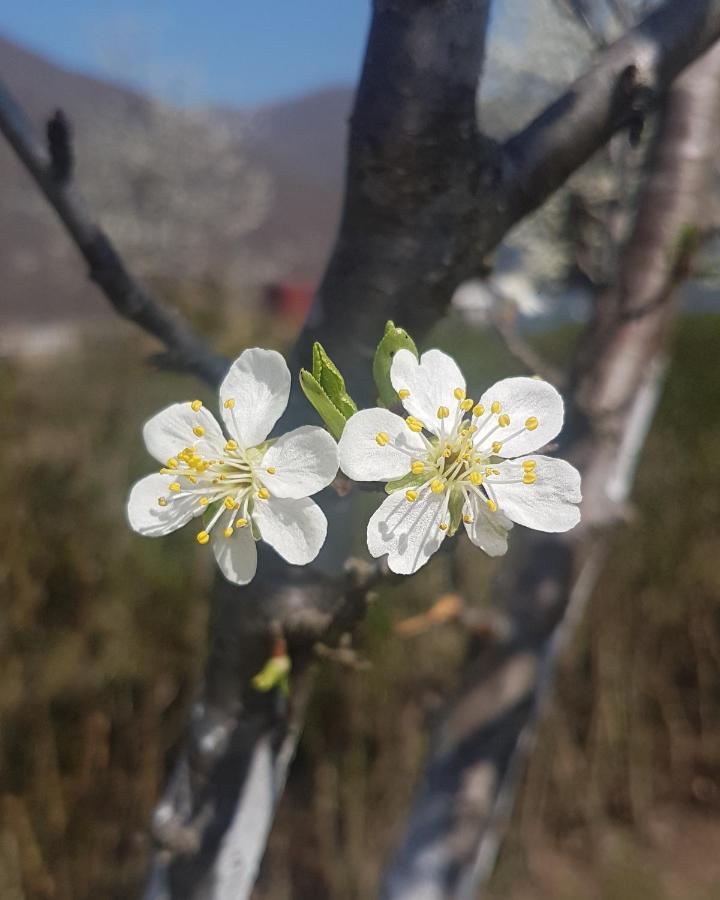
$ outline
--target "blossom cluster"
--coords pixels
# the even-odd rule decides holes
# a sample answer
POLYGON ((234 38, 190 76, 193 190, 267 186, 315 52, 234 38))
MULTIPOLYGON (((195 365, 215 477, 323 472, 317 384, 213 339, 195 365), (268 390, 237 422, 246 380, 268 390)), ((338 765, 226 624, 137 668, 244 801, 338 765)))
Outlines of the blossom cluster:
MULTIPOLYGON (((468 396, 466 382, 454 359, 436 348, 418 356, 410 349, 398 349, 388 363, 388 386, 382 392, 404 416, 385 406, 356 411, 335 368, 329 373, 342 389, 344 416, 332 409, 332 426, 339 443, 323 427, 304 425, 278 437, 268 437, 287 407, 292 377, 281 354, 257 348, 244 351, 231 367, 220 388, 219 409, 222 425, 199 400, 171 405, 150 419, 142 430, 146 447, 162 468, 134 484, 127 503, 130 527, 145 536, 163 536, 202 516, 197 542, 210 545, 224 577, 237 584, 248 584, 257 568, 256 542, 263 540, 290 564, 301 565, 313 562, 325 541, 328 524, 324 513, 311 497, 333 482, 340 468, 348 478, 363 482, 384 482, 387 496, 367 524, 367 547, 373 557, 387 556, 389 569, 400 574, 414 574, 462 524, 471 542, 493 557, 505 553, 513 523, 546 532, 566 532, 579 522, 580 475, 568 462, 538 452, 556 437, 563 425, 563 400, 554 387, 540 379, 521 377, 500 380, 475 400, 468 396)), ((312 388, 330 410, 319 372, 312 388)))

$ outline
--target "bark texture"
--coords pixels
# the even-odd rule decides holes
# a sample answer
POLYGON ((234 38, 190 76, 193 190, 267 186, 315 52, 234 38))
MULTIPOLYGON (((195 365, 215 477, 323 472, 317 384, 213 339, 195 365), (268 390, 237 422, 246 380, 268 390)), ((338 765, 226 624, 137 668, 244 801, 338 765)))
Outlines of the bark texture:
POLYGON ((382 897, 391 900, 472 900, 491 871, 531 741, 540 702, 547 696, 558 649, 565 644, 603 565, 611 526, 619 524, 659 390, 668 331, 675 314, 678 284, 687 276, 694 235, 703 227, 703 213, 720 141, 720 45, 716 45, 677 80, 664 105, 632 233, 623 253, 615 285, 598 299, 597 314, 578 349, 563 453, 583 471, 583 522, 567 535, 517 535, 494 590, 494 604, 508 622, 508 635, 472 649, 461 688, 438 734, 401 847, 387 872, 382 897))

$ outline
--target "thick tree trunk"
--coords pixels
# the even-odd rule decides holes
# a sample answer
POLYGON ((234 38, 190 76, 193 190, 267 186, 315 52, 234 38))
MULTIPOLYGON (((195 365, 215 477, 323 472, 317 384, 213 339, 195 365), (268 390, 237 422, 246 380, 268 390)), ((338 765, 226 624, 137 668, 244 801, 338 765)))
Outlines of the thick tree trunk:
POLYGON ((541 700, 547 695, 558 648, 564 644, 601 570, 610 528, 619 522, 657 396, 668 329, 675 314, 678 283, 686 276, 694 230, 702 228, 707 195, 720 142, 720 43, 677 80, 663 109, 632 234, 623 254, 615 286, 598 299, 597 315, 578 351, 563 454, 573 460, 583 471, 583 522, 569 535, 514 535, 513 547, 494 588, 494 604, 508 619, 508 635, 471 651, 463 684, 439 731, 401 847, 387 872, 382 896, 388 900, 473 900, 492 867, 527 753, 541 700))

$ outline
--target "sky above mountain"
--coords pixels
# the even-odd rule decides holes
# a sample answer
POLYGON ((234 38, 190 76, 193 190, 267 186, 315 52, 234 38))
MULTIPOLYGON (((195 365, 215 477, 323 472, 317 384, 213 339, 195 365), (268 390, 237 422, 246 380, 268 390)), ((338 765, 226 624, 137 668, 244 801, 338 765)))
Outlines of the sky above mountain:
POLYGON ((64 65, 114 80, 178 103, 207 103, 245 106, 269 102, 335 83, 354 84, 359 73, 369 18, 369 0, 270 0, 264 4, 243 0, 109 0, 25 0, 0 5, 0 33, 64 65))

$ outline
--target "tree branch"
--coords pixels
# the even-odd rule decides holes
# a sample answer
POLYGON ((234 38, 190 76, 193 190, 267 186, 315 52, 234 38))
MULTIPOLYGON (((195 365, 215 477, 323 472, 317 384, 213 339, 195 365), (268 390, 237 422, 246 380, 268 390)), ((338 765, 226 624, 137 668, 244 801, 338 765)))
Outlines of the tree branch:
POLYGON ((539 206, 618 131, 660 99, 681 71, 720 37, 720 0, 668 0, 664 4, 600 55, 592 69, 578 80, 557 100, 503 145, 501 168, 494 202, 483 204, 485 239, 482 248, 483 253, 496 244, 511 226, 539 206))
POLYGON ((667 265, 687 224, 701 223, 720 136, 720 47, 719 43, 679 79, 669 95, 640 202, 633 233, 625 251, 616 284, 599 299, 598 314, 578 352, 565 452, 583 471, 583 522, 569 535, 519 535, 495 585, 494 602, 511 620, 508 636, 471 648, 462 687, 438 734, 402 845, 384 879, 384 900, 472 900, 492 869, 532 739, 539 709, 550 691, 554 664, 592 590, 604 559, 610 527, 624 516, 624 506, 661 385, 668 328, 675 314, 676 288, 688 270, 667 265), (636 306, 645 311, 639 319, 625 314, 636 306))
POLYGON ((48 124, 49 154, 38 138, 23 111, 6 88, 0 82, 0 129, 61 220, 89 267, 89 276, 102 290, 118 314, 134 323, 161 341, 168 350, 160 359, 161 365, 193 374, 213 385, 218 383, 230 364, 210 349, 176 313, 165 308, 134 279, 105 233, 89 216, 81 199, 71 186, 72 156, 68 121, 59 110, 48 124))

